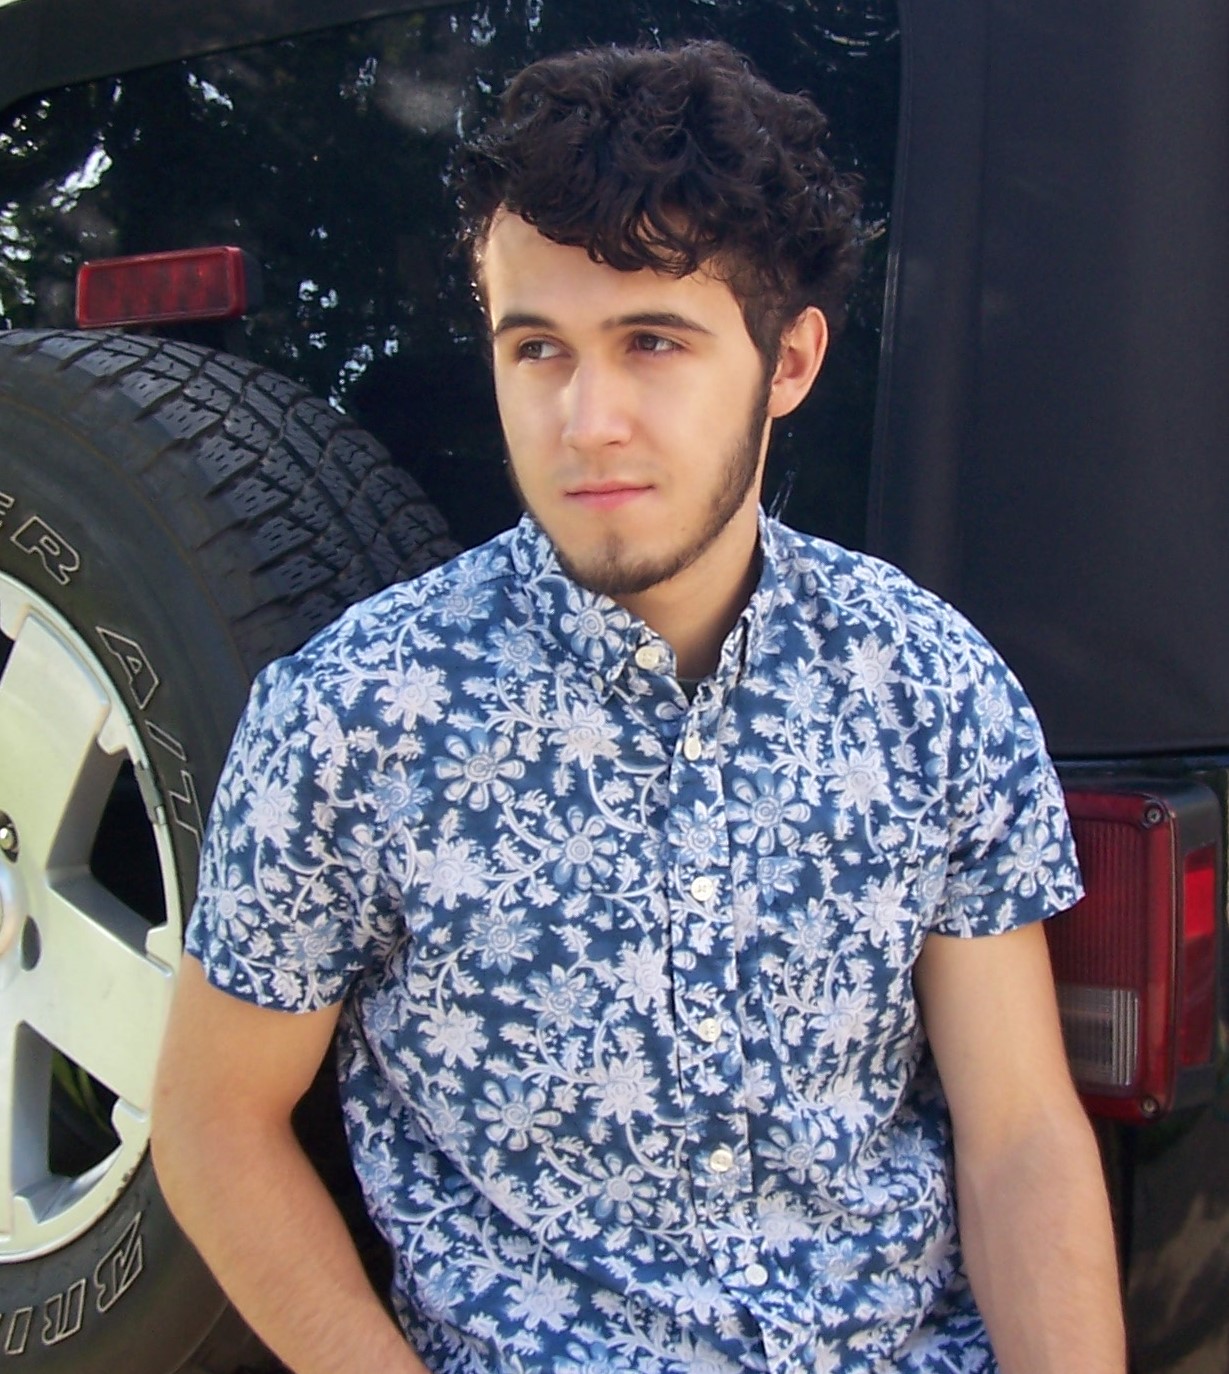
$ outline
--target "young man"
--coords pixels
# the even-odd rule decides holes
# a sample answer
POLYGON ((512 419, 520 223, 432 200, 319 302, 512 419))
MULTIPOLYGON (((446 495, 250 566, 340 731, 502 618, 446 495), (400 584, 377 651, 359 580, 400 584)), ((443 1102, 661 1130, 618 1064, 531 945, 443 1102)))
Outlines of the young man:
POLYGON ((995 653, 953 611, 885 565, 783 528, 757 509, 770 427, 808 394, 853 264, 854 196, 823 154, 819 111, 755 78, 731 50, 710 43, 667 52, 601 50, 535 63, 510 86, 502 120, 463 158, 460 198, 486 315, 510 470, 529 514, 512 533, 358 607, 258 683, 220 788, 161 1078, 154 1149, 168 1199, 243 1312, 298 1374, 440 1371, 786 1371, 1123 1374, 1113 1243, 1095 1149, 1066 1070, 1040 920, 1080 894, 1061 795, 1029 706, 995 653), (344 1114, 366 1202, 394 1252, 396 1328, 368 1286, 340 1219, 295 1143, 289 1118, 340 1019, 344 1114))

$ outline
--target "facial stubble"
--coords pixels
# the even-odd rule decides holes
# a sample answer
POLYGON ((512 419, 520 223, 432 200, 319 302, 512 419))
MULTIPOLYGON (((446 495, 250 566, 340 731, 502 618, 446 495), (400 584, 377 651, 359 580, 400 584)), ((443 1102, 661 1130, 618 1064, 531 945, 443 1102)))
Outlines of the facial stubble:
MULTIPOLYGON (((641 594, 672 579, 694 564, 713 545, 744 503, 757 477, 769 398, 770 378, 765 376, 742 437, 731 450, 709 503, 705 521, 696 535, 680 547, 635 557, 629 555, 624 538, 612 532, 599 547, 591 547, 576 555, 563 550, 555 540, 551 541, 562 570, 573 580, 590 591, 612 597, 641 594)), ((546 528, 524 496, 509 456, 506 468, 517 496, 525 510, 546 528)))

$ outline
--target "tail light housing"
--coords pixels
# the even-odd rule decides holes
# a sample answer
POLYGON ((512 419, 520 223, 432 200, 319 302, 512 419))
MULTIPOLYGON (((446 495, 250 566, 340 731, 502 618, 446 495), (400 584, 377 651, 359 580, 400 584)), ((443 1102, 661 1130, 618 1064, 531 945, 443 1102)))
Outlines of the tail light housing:
POLYGON ((1140 1123, 1206 1095, 1214 1085, 1218 1004, 1218 968, 1225 921, 1222 883, 1223 819, 1217 795, 1200 781, 1149 780, 1142 782, 1066 782, 1067 801, 1087 894, 1071 911, 1046 922, 1067 1049, 1074 1077, 1090 1112, 1140 1123))
POLYGON ((79 328, 90 328, 231 320, 239 318, 260 305, 259 267, 247 253, 235 246, 213 246, 193 249, 96 260, 85 263, 77 272, 76 317, 79 328))

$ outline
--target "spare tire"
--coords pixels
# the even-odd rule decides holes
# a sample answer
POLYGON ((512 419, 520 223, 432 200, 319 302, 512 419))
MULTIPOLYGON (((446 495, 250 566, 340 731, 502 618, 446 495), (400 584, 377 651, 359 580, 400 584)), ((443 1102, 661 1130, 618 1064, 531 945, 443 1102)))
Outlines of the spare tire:
POLYGON ((349 602, 436 564, 456 551, 438 514, 374 439, 292 382, 248 362, 200 348, 144 337, 42 331, 0 334, 0 1356, 31 1374, 157 1374, 233 1370, 245 1358, 243 1330, 162 1202, 148 1154, 150 1089, 185 919, 192 902, 203 822, 231 733, 255 670, 326 624, 349 602))

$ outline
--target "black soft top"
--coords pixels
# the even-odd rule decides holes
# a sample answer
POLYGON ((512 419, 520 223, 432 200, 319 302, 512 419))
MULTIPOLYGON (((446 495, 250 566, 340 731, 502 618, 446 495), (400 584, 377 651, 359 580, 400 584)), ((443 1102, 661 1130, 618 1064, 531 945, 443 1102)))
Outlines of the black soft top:
POLYGON ((1111 5, 908 0, 903 6, 905 72, 885 350, 869 529, 869 545, 960 606, 988 634, 1024 679, 1057 753, 1100 756, 1229 748, 1229 63, 1228 0, 1117 0, 1111 5))

